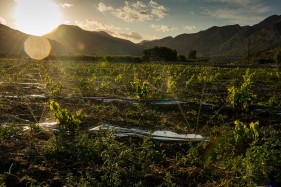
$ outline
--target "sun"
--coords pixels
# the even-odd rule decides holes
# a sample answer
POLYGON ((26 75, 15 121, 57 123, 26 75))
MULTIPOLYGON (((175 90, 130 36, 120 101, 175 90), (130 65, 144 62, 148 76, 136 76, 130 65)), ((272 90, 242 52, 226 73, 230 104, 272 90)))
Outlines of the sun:
POLYGON ((37 36, 41 36, 51 31, 60 24, 62 23, 62 16, 58 5, 56 4, 51 0, 16 0, 17 3, 15 9, 14 13, 15 23, 16 27, 21 31, 25 33, 37 36))

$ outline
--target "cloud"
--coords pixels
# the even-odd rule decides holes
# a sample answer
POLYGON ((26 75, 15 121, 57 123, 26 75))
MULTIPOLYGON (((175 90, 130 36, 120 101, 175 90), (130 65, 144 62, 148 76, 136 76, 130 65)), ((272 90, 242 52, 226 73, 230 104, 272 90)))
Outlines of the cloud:
POLYGON ((166 14, 167 10, 164 6, 160 5, 155 1, 151 0, 149 3, 152 8, 151 10, 152 14, 159 18, 164 18, 167 14, 167 12, 166 14))
POLYGON ((187 25, 189 26, 186 26, 183 28, 189 31, 193 31, 196 30, 196 26, 191 26, 187 25))
MULTIPOLYGON (((219 19, 229 21, 232 23, 237 24, 245 25, 254 24, 264 19, 265 15, 272 12, 273 8, 266 5, 265 5, 258 0, 252 1, 254 0, 245 0, 246 3, 241 3, 244 2, 245 1, 240 0, 235 0, 236 6, 227 6, 215 9, 216 8, 206 8, 203 13, 209 16, 219 19)), ((207 0, 214 2, 214 1, 219 2, 230 3, 233 1, 227 0, 207 0)))
POLYGON ((104 4, 103 3, 99 3, 98 6, 98 11, 102 12, 109 11, 113 10, 113 7, 109 6, 107 6, 104 4))
POLYGON ((128 39, 138 40, 142 40, 143 38, 139 33, 133 32, 129 32, 131 33, 119 33, 120 36, 128 39))
POLYGON ((119 27, 117 27, 111 24, 111 25, 104 24, 95 20, 89 19, 85 19, 87 20, 79 21, 75 21, 75 25, 76 25, 86 30, 97 31, 106 30, 104 31, 109 30, 120 30, 118 31, 123 30, 119 27))
POLYGON ((91 31, 104 31, 115 37, 121 38, 123 39, 130 40, 134 42, 139 42, 144 38, 138 33, 129 31, 129 28, 122 28, 112 25, 104 24, 98 21, 91 19, 85 19, 87 20, 79 21, 75 21, 75 24, 83 29, 91 31))
POLYGON ((0 17, 0 24, 7 25, 7 21, 2 17, 0 17))
POLYGON ((234 4, 245 5, 245 6, 251 3, 253 1, 251 0, 207 0, 207 2, 212 2, 223 3, 234 4))
POLYGON ((156 19, 162 19, 166 17, 167 13, 167 9, 163 6, 159 4, 156 1, 152 0, 147 3, 141 2, 143 1, 131 2, 125 1, 125 3, 123 7, 118 8, 114 8, 111 6, 106 5, 103 3, 99 3, 98 8, 99 12, 105 12, 109 11, 112 14, 121 19, 122 19, 127 22, 140 21, 144 21, 156 19))
POLYGON ((65 3, 59 5, 63 8, 69 8, 75 6, 73 4, 65 3))
POLYGON ((178 29, 176 27, 172 27, 165 25, 156 25, 152 24, 151 27, 153 29, 156 31, 165 32, 163 33, 168 32, 173 31, 178 29))

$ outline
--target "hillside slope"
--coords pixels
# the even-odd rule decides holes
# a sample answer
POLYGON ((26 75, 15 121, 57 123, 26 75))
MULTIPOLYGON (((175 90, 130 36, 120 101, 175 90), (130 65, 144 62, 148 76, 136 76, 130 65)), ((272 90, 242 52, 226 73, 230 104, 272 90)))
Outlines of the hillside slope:
MULTIPOLYGON (((0 24, 0 53, 12 54, 17 55, 26 55, 24 48, 24 44, 25 42, 31 35, 26 34, 21 32, 17 30, 12 29, 4 25, 0 24)), ((51 54, 58 54, 65 53, 66 51, 63 45, 54 40, 48 39, 51 45, 51 54)))
POLYGON ((171 48, 177 50, 181 54, 188 55, 189 50, 197 50, 198 54, 202 56, 238 56, 243 57, 247 55, 249 50, 250 53, 254 53, 258 51, 265 50, 271 48, 276 47, 281 45, 281 16, 274 15, 267 18, 261 22, 255 25, 251 26, 244 26, 234 25, 219 27, 214 27, 207 29, 207 30, 192 34, 183 34, 170 39, 164 38, 159 40, 149 41, 142 42, 143 50, 155 46, 162 46, 171 48))
POLYGON ((80 54, 85 54, 108 55, 141 55, 141 50, 139 46, 127 40, 119 39, 121 38, 116 38, 110 35, 105 32, 96 32, 86 31, 76 26, 68 25, 61 25, 50 33, 44 36, 57 41, 63 44, 67 48, 69 53, 80 54))

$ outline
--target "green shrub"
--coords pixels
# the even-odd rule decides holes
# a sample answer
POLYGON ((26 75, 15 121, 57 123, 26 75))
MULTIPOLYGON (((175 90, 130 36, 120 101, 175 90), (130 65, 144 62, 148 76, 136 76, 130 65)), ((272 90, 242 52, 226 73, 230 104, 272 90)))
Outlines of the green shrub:
POLYGON ((236 145, 237 151, 244 153, 245 151, 252 143, 257 141, 259 137, 260 132, 259 131, 259 123, 258 121, 254 123, 252 121, 249 125, 243 124, 245 123, 238 121, 240 120, 237 120, 234 122, 235 126, 234 132, 233 132, 236 145))
POLYGON ((82 116, 82 115, 81 111, 77 111, 73 114, 66 109, 62 109, 59 104, 53 100, 51 100, 50 103, 50 109, 54 111, 55 112, 54 117, 57 122, 59 122, 59 130, 64 131, 66 131, 70 133, 75 133, 78 128, 81 122, 82 116))
POLYGON ((55 112, 54 117, 54 118, 58 123, 59 121, 58 128, 58 132, 56 133, 56 137, 57 145, 62 145, 66 143, 66 142, 71 143, 71 140, 74 139, 78 132, 79 125, 81 124, 82 115, 81 111, 77 111, 73 114, 66 109, 62 109, 59 104, 53 100, 51 100, 50 103, 50 109, 54 111, 55 112))
POLYGON ((250 70, 248 68, 246 72, 246 73, 243 77, 244 82, 243 83, 239 88, 232 86, 228 88, 228 97, 227 99, 231 106, 233 108, 236 110, 248 110, 248 108, 252 103, 256 96, 253 92, 251 87, 252 85, 252 78, 255 73, 250 74, 250 70))

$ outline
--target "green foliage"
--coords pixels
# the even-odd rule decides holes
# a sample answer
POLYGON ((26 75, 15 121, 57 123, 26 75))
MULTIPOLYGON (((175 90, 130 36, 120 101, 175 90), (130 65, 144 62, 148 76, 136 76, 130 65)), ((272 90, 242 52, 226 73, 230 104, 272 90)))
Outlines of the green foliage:
MULTIPOLYGON (((100 178, 101 186, 107 185, 112 186, 126 186, 134 184, 142 183, 143 177, 147 173, 149 169, 149 165, 157 158, 161 158, 157 151, 154 150, 154 145, 152 141, 148 138, 144 138, 142 142, 136 143, 134 141, 128 140, 128 143, 121 142, 116 139, 115 135, 114 130, 110 131, 102 131, 102 130, 97 133, 95 137, 91 137, 90 135, 83 134, 77 135, 76 152, 79 160, 95 161, 97 163, 101 163, 101 168, 103 172, 100 178)), ((74 181, 72 179, 68 181, 74 181)))
POLYGON ((51 77, 48 77, 47 80, 46 86, 47 88, 54 97, 56 97, 60 95, 61 93, 62 88, 61 84, 57 83, 55 83, 51 77))
POLYGON ((194 79, 194 74, 189 78, 191 79, 188 79, 185 83, 185 88, 188 88, 191 84, 194 79))
POLYGON ((221 137, 216 139, 211 142, 212 148, 208 146, 211 151, 205 159, 205 166, 215 166, 215 168, 210 169, 217 173, 215 177, 223 178, 226 180, 230 180, 230 184, 237 186, 254 186, 268 184, 274 184, 273 181, 279 183, 280 183, 280 173, 281 163, 280 158, 281 154, 280 150, 280 139, 277 134, 272 134, 268 131, 264 132, 259 126, 258 122, 253 123, 253 122, 247 125, 237 120, 235 122, 235 127, 233 130, 227 129, 223 130, 221 137))
POLYGON ((155 154, 152 149, 153 143, 147 139, 144 139, 142 143, 139 148, 132 146, 128 146, 124 144, 111 139, 110 143, 106 144, 106 148, 101 152, 101 156, 104 161, 104 168, 106 172, 104 176, 102 176, 102 181, 105 183, 110 184, 110 186, 118 186, 127 184, 132 183, 138 183, 144 175, 148 170, 148 166, 152 158, 155 154), (125 180, 121 181, 125 176, 125 180))
POLYGON ((188 59, 197 59, 197 51, 195 50, 190 50, 188 55, 188 59))
POLYGON ((187 56, 181 55, 178 56, 178 61, 183 62, 185 62, 187 60, 186 57, 187 56))
POLYGON ((50 56, 49 59, 51 60, 68 61, 73 61, 98 62, 102 61, 105 57, 108 61, 109 62, 115 63, 120 62, 124 62, 137 63, 141 62, 141 58, 137 56, 120 56, 122 55, 116 56, 109 56, 103 57, 105 56, 89 55, 62 55, 60 56, 50 56))
POLYGON ((81 111, 77 111, 73 114, 71 113, 66 109, 62 109, 59 104, 53 100, 51 100, 50 103, 50 109, 54 111, 55 112, 54 117, 57 122, 59 122, 59 126, 61 131, 75 132, 78 128, 81 122, 82 117, 82 113, 81 111))
MULTIPOLYGON (((245 73, 243 68, 228 68, 172 64, 134 64, 124 63, 120 64, 92 62, 61 62, 57 61, 41 63, 45 84, 50 77, 50 87, 59 80, 63 81, 64 95, 70 95, 71 99, 59 97, 66 105, 71 105, 72 109, 84 107, 87 114, 87 124, 81 127, 81 115, 62 108, 55 102, 50 103, 56 118, 60 123, 54 137, 52 132, 47 133, 37 125, 30 124, 30 131, 24 131, 18 127, 27 122, 22 119, 31 119, 31 114, 38 118, 45 100, 20 97, 32 93, 20 90, 22 86, 6 86, 6 82, 22 82, 27 78, 40 80, 37 76, 38 69, 32 75, 33 70, 19 60, 0 63, 1 75, 1 92, 3 96, 1 100, 2 122, 13 120, 20 122, 17 126, 19 130, 12 124, 4 124, 0 126, 1 162, 3 171, 8 171, 9 167, 13 177, 18 178, 21 184, 40 185, 49 184, 54 187, 59 184, 67 186, 152 186, 148 180, 156 182, 155 186, 182 186, 186 185, 195 186, 262 186, 268 184, 279 187, 281 182, 280 145, 280 134, 278 116, 272 115, 269 120, 262 118, 260 130, 258 123, 247 123, 259 120, 259 116, 246 111, 235 111, 225 109, 223 97, 227 94, 226 86, 230 82, 241 83, 235 87, 235 91, 241 91, 240 87, 243 83, 242 77, 245 73), (200 123, 207 124, 198 129, 198 133, 209 138, 209 141, 176 143, 152 141, 148 138, 143 139, 134 137, 116 137, 115 131, 86 132, 81 130, 87 128, 89 123, 95 125, 108 122, 114 124, 151 129, 167 128, 181 132, 187 132, 194 131, 194 126, 188 127, 189 124, 194 124, 199 116, 197 101, 217 104, 218 107, 202 107, 200 123), (130 98, 134 93, 139 100, 152 99, 161 99, 160 94, 165 98, 186 101, 188 103, 175 106, 156 107, 144 104, 135 105, 128 102, 109 102, 95 101, 90 98, 79 98, 82 93, 97 96, 130 98), (247 122, 236 121, 235 126, 229 125, 234 119, 247 120, 247 122), (15 90, 17 97, 3 97, 15 90), (57 150, 55 138, 62 146, 57 150), (30 146, 34 146, 34 151, 31 155, 30 146), (214 133, 212 132, 214 128, 218 130, 214 133), (24 179, 24 175, 31 176, 24 179), (30 167, 30 162, 34 167, 30 167), (273 132, 269 131, 271 127, 273 132)), ((280 79, 277 68, 256 68, 255 82, 250 81, 249 90, 262 96, 257 100, 265 106, 277 111, 280 107, 280 99, 276 85, 280 79), (251 85, 266 85, 266 89, 256 86, 251 85)), ((0 185, 6 181, 0 174, 0 185)), ((41 90, 33 90, 39 94, 41 90)))
POLYGON ((149 82, 145 80, 146 81, 141 82, 138 78, 137 80, 131 83, 131 85, 135 88, 135 92, 136 96, 139 100, 143 100, 148 99, 149 93, 150 92, 149 89, 149 82))
POLYGON ((122 81, 123 75, 122 74, 118 74, 114 79, 115 83, 120 83, 122 81))
POLYGON ((50 109, 54 111, 55 112, 54 117, 54 118, 58 123, 59 121, 58 128, 59 126, 58 131, 56 134, 57 148, 61 148, 58 146, 61 146, 66 145, 71 143, 71 140, 73 140, 78 132, 79 125, 81 124, 82 115, 81 111, 77 111, 73 114, 66 109, 62 109, 59 104, 53 100, 51 100, 50 103, 50 109))
POLYGON ((71 173, 67 173, 66 177, 65 178, 64 186, 69 187, 88 187, 90 186, 90 182, 86 179, 84 177, 80 177, 80 178, 75 180, 73 174, 71 173))
POLYGON ((1 126, 0 124, 0 143, 1 145, 4 141, 5 139, 4 135, 5 137, 6 132, 6 128, 1 126))
POLYGON ((269 98, 267 102, 261 102, 257 103, 261 106, 263 106, 267 107, 272 108, 276 106, 278 106, 278 98, 275 96, 273 96, 269 98))
POLYGON ((175 92, 176 86, 176 82, 173 78, 173 76, 169 76, 167 83, 167 93, 173 93, 174 90, 175 92))
POLYGON ((235 125, 234 136, 236 144, 250 144, 253 142, 258 140, 260 132, 259 131, 259 123, 258 121, 254 123, 252 121, 249 125, 243 124, 245 123, 238 121, 240 120, 236 120, 234 123, 235 125))
POLYGON ((6 187, 5 180, 5 175, 1 174, 0 175, 0 187, 6 187))
POLYGON ((175 184, 172 180, 172 177, 170 173, 171 172, 166 172, 164 179, 164 182, 165 186, 170 187, 176 187, 177 186, 176 183, 175 184))
POLYGON ((258 144, 252 146, 246 151, 246 155, 244 160, 243 161, 242 165, 245 169, 242 174, 245 176, 244 180, 248 181, 252 181, 257 184, 261 184, 265 182, 269 183, 272 181, 276 181, 281 182, 281 172, 280 174, 281 168, 281 160, 280 162, 281 155, 280 150, 276 147, 278 139, 273 137, 271 138, 264 138, 263 140, 263 144, 260 145, 258 144))
POLYGON ((252 103, 256 96, 253 92, 251 88, 252 84, 252 78, 255 73, 250 74, 250 70, 248 68, 246 72, 246 73, 243 77, 243 81, 244 81, 240 87, 238 88, 234 86, 229 87, 228 90, 228 97, 227 99, 231 106, 233 108, 236 110, 248 110, 248 108, 252 103))
POLYGON ((144 55, 142 60, 145 62, 162 61, 177 61, 177 51, 166 47, 160 47, 156 46, 153 48, 144 50, 143 53, 144 55))
POLYGON ((7 139, 7 137, 12 136, 20 136, 18 135, 22 134, 21 130, 17 125, 17 123, 11 123, 6 126, 4 126, 0 125, 0 144, 5 143, 5 142, 7 139))
POLYGON ((79 80, 79 88, 83 90, 83 94, 88 95, 90 95, 94 89, 95 85, 94 85, 97 79, 97 78, 96 74, 91 74, 93 75, 89 76, 90 77, 86 79, 84 78, 79 80))
POLYGON ((198 82, 207 83, 209 83, 217 79, 217 77, 221 74, 219 73, 214 74, 214 75, 209 72, 211 70, 205 69, 204 70, 204 71, 198 74, 197 78, 198 82))
POLYGON ((281 50, 278 50, 275 54, 274 58, 276 65, 280 66, 281 64, 281 50))

